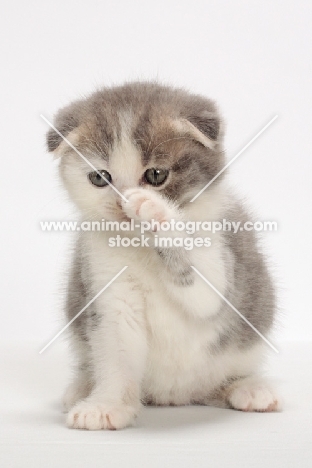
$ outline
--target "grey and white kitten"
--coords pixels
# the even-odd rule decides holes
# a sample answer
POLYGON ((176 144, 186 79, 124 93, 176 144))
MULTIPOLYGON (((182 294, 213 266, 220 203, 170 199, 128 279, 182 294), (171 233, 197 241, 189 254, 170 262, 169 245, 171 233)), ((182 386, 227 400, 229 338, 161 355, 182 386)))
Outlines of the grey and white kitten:
MULTIPOLYGON (((69 280, 67 306, 67 317, 70 321, 125 265, 129 266, 71 325, 72 341, 78 363, 76 377, 64 397, 68 427, 87 429, 120 429, 132 424, 143 404, 166 405, 213 405, 247 411, 273 411, 279 409, 279 401, 272 389, 258 374, 267 346, 261 338, 191 267, 195 268, 266 337, 272 327, 275 309, 274 288, 253 232, 228 231, 211 234, 211 247, 197 247, 188 251, 181 247, 170 248, 142 247, 112 248, 107 244, 112 232, 79 232, 69 280)), ((60 158, 60 175, 71 198, 81 211, 82 219, 95 220, 156 220, 213 221, 226 219, 244 222, 250 218, 242 205, 229 191, 222 174, 193 202, 189 202, 225 165, 222 124, 215 104, 206 98, 156 83, 136 82, 99 91, 62 109, 56 116, 55 126, 125 198, 127 202, 69 146, 56 131, 50 130, 47 137, 48 149, 60 158)), ((120 231, 121 236, 133 236, 138 233, 120 231)))

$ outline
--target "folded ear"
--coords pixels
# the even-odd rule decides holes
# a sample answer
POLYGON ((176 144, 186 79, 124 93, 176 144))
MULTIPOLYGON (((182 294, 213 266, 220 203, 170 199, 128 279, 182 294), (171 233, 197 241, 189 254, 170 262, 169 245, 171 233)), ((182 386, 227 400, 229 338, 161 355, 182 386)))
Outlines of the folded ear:
POLYGON ((181 133, 187 133, 208 148, 212 149, 216 146, 217 142, 220 132, 220 119, 215 113, 207 111, 203 111, 197 115, 191 115, 186 118, 174 120, 174 127, 181 133))
MULTIPOLYGON (((79 126, 81 119, 81 111, 82 107, 80 101, 71 104, 60 110, 57 114, 54 120, 54 125, 59 132, 65 137, 73 130, 79 126)), ((63 140, 62 136, 55 131, 52 127, 47 133, 46 138, 47 147, 49 152, 53 152, 59 147, 63 140)))
POLYGON ((220 119, 214 112, 204 111, 198 115, 188 117, 188 120, 199 130, 207 137, 215 142, 218 138, 220 129, 220 119))

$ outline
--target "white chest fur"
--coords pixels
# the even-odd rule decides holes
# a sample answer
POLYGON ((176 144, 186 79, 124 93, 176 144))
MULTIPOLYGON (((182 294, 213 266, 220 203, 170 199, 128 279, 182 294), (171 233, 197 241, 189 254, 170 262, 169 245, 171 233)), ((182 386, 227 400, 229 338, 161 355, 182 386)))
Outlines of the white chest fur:
MULTIPOLYGON (((209 344, 215 342, 220 331, 215 328, 209 317, 217 313, 222 301, 201 279, 192 286, 180 287, 172 295, 167 283, 160 280, 159 270, 156 274, 156 265, 149 255, 138 249, 110 249, 99 235, 92 240, 91 261, 94 278, 98 286, 107 283, 116 272, 125 265, 129 265, 127 272, 135 277, 145 298, 145 321, 148 351, 143 376, 142 397, 160 404, 187 404, 193 401, 199 401, 229 376, 244 372, 249 373, 260 350, 260 345, 246 352, 233 349, 214 355, 209 350, 209 344), (205 314, 196 315, 196 306, 201 307, 205 314), (194 314, 187 312, 194 307, 194 314), (183 301, 177 300, 179 293, 183 301), (196 297, 196 305, 191 301, 196 297)), ((219 290, 225 288, 225 279, 222 268, 217 269, 218 249, 210 250, 206 257, 200 256, 200 264, 195 265, 209 278, 212 269, 214 280, 219 283, 219 290)))

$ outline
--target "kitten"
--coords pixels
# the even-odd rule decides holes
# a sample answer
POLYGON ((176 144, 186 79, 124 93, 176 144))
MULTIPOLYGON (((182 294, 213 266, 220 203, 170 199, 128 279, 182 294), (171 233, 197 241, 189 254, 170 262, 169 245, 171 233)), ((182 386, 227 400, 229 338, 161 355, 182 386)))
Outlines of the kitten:
MULTIPOLYGON (((77 241, 68 286, 67 319, 71 320, 125 265, 129 266, 71 325, 72 342, 77 360, 77 376, 66 392, 64 399, 69 427, 85 429, 120 429, 132 424, 143 404, 166 405, 202 404, 247 411, 273 411, 279 409, 279 401, 272 389, 258 374, 268 344, 198 275, 197 270, 266 338, 272 327, 275 310, 274 288, 253 231, 229 231, 210 233, 211 245, 187 250, 183 247, 109 247, 109 238, 117 232, 80 232, 77 241)), ((82 219, 121 221, 133 219, 137 222, 153 220, 161 222, 173 220, 198 221, 234 220, 243 222, 250 219, 245 209, 227 188, 223 172, 195 201, 189 202, 225 165, 222 123, 215 104, 206 98, 155 83, 136 82, 99 91, 62 109, 56 116, 55 126, 91 164, 93 168, 69 146, 56 131, 50 130, 47 136, 48 149, 60 158, 60 175, 71 198, 81 211, 82 219)), ((179 232, 163 233, 149 232, 149 239, 155 239, 156 235, 174 237, 187 235, 179 232)), ((138 232, 119 231, 120 236, 131 238, 138 232)), ((203 238, 208 233, 200 231, 203 238)))

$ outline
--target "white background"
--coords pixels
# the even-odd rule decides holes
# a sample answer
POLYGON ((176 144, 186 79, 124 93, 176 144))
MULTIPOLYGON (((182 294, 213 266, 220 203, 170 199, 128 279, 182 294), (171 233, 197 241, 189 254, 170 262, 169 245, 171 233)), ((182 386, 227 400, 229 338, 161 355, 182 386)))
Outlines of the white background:
POLYGON ((2 149, 1 194, 2 213, 1 246, 3 330, 7 339, 40 338, 43 344, 59 327, 57 316, 60 264, 64 264, 62 254, 69 234, 48 234, 40 232, 39 221, 45 219, 72 218, 72 206, 64 206, 64 198, 55 173, 55 163, 45 150, 45 133, 48 127, 39 117, 41 112, 49 119, 62 106, 102 85, 110 85, 133 79, 158 79, 164 82, 182 86, 215 99, 219 104, 227 125, 226 144, 228 158, 232 157, 277 113, 279 117, 272 125, 230 168, 231 176, 240 193, 246 196, 261 218, 278 221, 278 232, 265 234, 265 242, 277 275, 281 296, 280 304, 283 316, 279 333, 285 339, 310 339, 312 322, 310 291, 312 255, 311 242, 311 121, 312 113, 310 24, 312 19, 311 2, 283 1, 195 2, 159 0, 155 2, 134 1, 76 2, 55 0, 51 2, 8 2, 1 19, 1 117, 2 149))
MULTIPOLYGON (((312 321, 310 292, 312 255, 311 242, 311 128, 312 106, 311 79, 311 32, 312 10, 310 1, 285 0, 277 1, 188 1, 183 0, 133 1, 1 1, 0 31, 1 57, 1 213, 1 341, 8 343, 34 342, 34 355, 63 325, 61 312, 62 296, 61 291, 66 278, 64 273, 70 234, 40 232, 39 221, 49 219, 74 219, 73 207, 67 202, 57 179, 55 163, 45 149, 46 124, 39 118, 40 112, 50 119, 60 107, 102 85, 111 85, 134 79, 156 79, 169 84, 182 86, 212 98, 218 102, 227 125, 226 146, 228 158, 232 157, 275 115, 280 116, 266 132, 232 164, 229 176, 237 189, 255 209, 259 219, 277 220, 278 232, 264 234, 264 240, 279 287, 281 316, 274 340, 275 345, 291 340, 310 340, 312 321)), ((52 357, 61 345, 60 341, 47 351, 52 357)))

